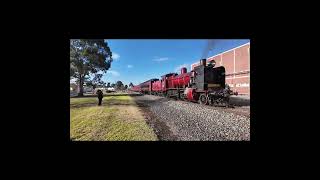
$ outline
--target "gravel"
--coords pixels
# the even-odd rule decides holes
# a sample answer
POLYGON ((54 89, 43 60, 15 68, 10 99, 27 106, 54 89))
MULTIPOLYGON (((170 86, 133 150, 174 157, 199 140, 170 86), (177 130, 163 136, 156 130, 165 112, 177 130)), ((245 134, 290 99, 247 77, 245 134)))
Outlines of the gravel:
POLYGON ((194 141, 250 141, 250 110, 243 114, 239 113, 233 113, 243 110, 241 109, 238 111, 202 105, 195 103, 182 101, 170 100, 162 97, 147 95, 139 96, 133 97, 144 111, 147 118, 147 122, 154 130, 160 140, 171 140, 194 141))

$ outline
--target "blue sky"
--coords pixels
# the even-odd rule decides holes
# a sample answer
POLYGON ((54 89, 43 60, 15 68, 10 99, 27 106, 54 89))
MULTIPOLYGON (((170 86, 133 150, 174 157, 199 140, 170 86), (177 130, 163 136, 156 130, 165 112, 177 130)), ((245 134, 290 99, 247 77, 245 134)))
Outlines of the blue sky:
MULTIPOLYGON (((160 78, 161 75, 171 72, 180 71, 181 66, 186 66, 189 72, 191 64, 199 61, 208 41, 205 39, 190 39, 186 40, 178 39, 172 39, 138 40, 132 39, 128 40, 122 39, 114 39, 110 40, 106 40, 113 54, 114 61, 112 62, 111 67, 103 77, 103 81, 113 83, 119 80, 128 85, 131 81, 135 85, 152 78, 160 78)), ((232 39, 226 40, 214 40, 214 44, 213 48, 209 53, 208 57, 222 52, 246 43, 251 41, 249 39, 233 40, 232 39)))

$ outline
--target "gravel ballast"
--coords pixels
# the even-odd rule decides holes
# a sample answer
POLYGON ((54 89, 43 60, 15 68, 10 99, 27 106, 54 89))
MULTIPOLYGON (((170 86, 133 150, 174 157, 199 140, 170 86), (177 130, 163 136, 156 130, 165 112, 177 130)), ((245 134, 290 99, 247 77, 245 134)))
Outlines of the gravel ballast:
POLYGON ((194 141, 250 141, 250 110, 246 109, 246 113, 241 114, 242 109, 227 109, 201 105, 196 103, 181 101, 171 100, 161 97, 148 95, 134 97, 135 100, 145 113, 148 123, 154 130, 160 140, 171 140, 194 141))

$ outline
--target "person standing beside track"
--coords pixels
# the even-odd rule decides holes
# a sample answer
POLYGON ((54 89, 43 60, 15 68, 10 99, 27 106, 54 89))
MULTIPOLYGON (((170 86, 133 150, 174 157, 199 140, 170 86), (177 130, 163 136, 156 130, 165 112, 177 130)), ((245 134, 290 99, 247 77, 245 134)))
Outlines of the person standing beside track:
POLYGON ((98 96, 98 100, 99 100, 98 106, 101 106, 101 104, 103 97, 103 92, 100 90, 97 91, 98 96))

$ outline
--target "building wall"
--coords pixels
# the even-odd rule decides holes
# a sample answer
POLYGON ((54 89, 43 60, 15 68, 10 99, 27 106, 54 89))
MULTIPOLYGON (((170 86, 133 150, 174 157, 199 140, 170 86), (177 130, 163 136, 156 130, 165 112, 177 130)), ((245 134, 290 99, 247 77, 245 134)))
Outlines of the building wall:
MULTIPOLYGON (((207 58, 207 63, 214 59, 216 62, 216 67, 223 66, 225 67, 226 71, 226 82, 231 88, 233 90, 239 93, 240 94, 246 95, 250 95, 250 43, 249 43, 242 45, 214 56, 207 58)), ((193 69, 200 64, 198 62, 191 65, 191 69, 193 69)))

